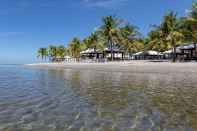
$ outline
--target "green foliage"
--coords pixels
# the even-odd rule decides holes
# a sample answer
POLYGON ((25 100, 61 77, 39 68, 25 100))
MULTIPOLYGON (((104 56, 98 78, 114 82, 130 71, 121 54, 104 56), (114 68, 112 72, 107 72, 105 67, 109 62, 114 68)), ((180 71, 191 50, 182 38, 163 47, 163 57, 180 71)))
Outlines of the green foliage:
POLYGON ((39 48, 39 50, 37 52, 37 57, 41 57, 42 61, 44 59, 47 59, 45 58, 49 55, 48 54, 47 48, 39 48))
POLYGON ((59 46, 55 48, 57 48, 57 56, 61 58, 64 58, 66 52, 65 51, 65 47, 62 45, 59 46))
POLYGON ((143 40, 142 42, 139 36, 140 36, 140 33, 138 32, 138 28, 132 25, 128 24, 124 26, 125 27, 120 28, 121 37, 120 38, 119 44, 120 50, 121 48, 124 52, 129 54, 130 53, 134 53, 139 51, 143 49, 144 45, 143 40))
POLYGON ((90 36, 85 39, 84 40, 83 42, 86 48, 87 50, 87 48, 91 48, 95 50, 96 51, 98 49, 100 49, 100 42, 99 33, 97 32, 93 32, 90 36))
POLYGON ((174 57, 173 61, 175 61, 175 55, 176 47, 182 43, 183 43, 184 39, 184 36, 181 29, 182 29, 181 26, 180 19, 178 19, 176 13, 172 12, 167 13, 163 18, 163 19, 162 23, 158 26, 156 26, 155 25, 154 30, 151 31, 148 36, 149 37, 149 41, 148 48, 150 48, 154 50, 163 51, 168 50, 166 49, 173 48, 174 50, 174 57))
POLYGON ((113 49, 119 41, 120 32, 120 28, 119 28, 121 24, 122 21, 116 17, 114 16, 107 16, 105 17, 104 17, 102 21, 103 23, 99 30, 100 33, 103 38, 104 42, 105 44, 106 42, 106 46, 110 48, 111 52, 111 58, 113 62, 113 58, 114 60, 112 53, 113 55, 113 49))
MULTIPOLYGON (((186 42, 190 42, 197 43, 197 3, 194 2, 189 12, 187 17, 178 18, 176 13, 172 12, 168 12, 164 17, 160 25, 156 26, 149 32, 147 37, 142 38, 139 32, 137 27, 128 23, 129 24, 124 24, 122 20, 114 16, 109 16, 103 17, 102 21, 102 25, 96 31, 92 33, 81 42, 79 38, 73 38, 72 42, 66 47, 62 46, 56 46, 52 45, 47 48, 40 48, 37 53, 39 58, 40 57, 43 59, 49 58, 51 60, 58 58, 63 58, 68 55, 78 59, 80 58, 80 52, 90 48, 96 50, 102 51, 106 48, 109 48, 111 50, 111 54, 113 54, 113 49, 116 47, 128 54, 146 50, 154 50, 162 52, 173 48, 176 52, 175 48, 182 43, 186 42)), ((111 55, 112 59, 113 61, 113 55, 111 55)))
POLYGON ((184 32, 184 33, 187 37, 186 36, 187 40, 188 41, 192 41, 197 42, 197 3, 195 2, 194 2, 192 7, 188 15, 188 17, 182 19, 183 26, 184 32))
POLYGON ((81 50, 82 44, 79 38, 75 37, 69 45, 69 47, 71 51, 71 56, 73 56, 73 57, 78 59, 79 60, 81 50))
POLYGON ((51 44, 48 48, 48 52, 50 59, 58 57, 57 56, 57 47, 52 45, 51 44))
POLYGON ((65 47, 63 45, 57 46, 50 45, 48 48, 40 48, 37 53, 39 58, 40 57, 43 59, 41 60, 45 59, 46 60, 47 56, 51 61, 55 61, 57 57, 58 58, 64 58, 64 57, 66 53, 65 47))

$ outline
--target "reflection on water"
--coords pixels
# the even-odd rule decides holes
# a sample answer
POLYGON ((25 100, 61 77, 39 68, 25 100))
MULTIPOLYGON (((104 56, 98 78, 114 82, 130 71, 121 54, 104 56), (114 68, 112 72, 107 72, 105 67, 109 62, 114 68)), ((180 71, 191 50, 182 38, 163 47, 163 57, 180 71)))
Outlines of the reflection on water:
POLYGON ((123 72, 86 70, 56 69, 34 69, 14 66, 8 67, 3 65, 0 69, 0 130, 11 131, 78 131, 133 131, 163 131, 161 130, 170 131, 193 131, 197 130, 197 73, 155 73, 151 72, 147 73, 123 72))

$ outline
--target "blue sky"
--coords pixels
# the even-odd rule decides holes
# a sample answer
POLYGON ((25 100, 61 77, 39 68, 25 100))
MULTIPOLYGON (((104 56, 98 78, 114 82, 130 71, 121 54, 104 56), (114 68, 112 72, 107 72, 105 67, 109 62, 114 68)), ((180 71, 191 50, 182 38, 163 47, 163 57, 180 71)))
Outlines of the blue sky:
POLYGON ((81 38, 81 39, 87 36, 98 27, 101 23, 101 17, 108 15, 115 15, 139 27, 141 31, 145 36, 150 29, 150 25, 155 24, 159 24, 161 20, 163 15, 169 10, 173 10, 177 12, 180 16, 186 15, 187 9, 190 8, 193 0, 1 0, 0 7, 0 63, 31 63, 36 61, 36 50, 40 47, 46 47, 51 44, 62 44, 66 45, 70 42, 72 38, 76 36, 81 38))

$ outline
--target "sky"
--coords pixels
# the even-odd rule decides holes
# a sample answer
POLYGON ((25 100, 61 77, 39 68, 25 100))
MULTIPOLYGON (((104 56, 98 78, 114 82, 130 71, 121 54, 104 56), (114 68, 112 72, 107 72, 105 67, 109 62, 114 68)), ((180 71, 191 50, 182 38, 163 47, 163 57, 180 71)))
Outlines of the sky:
POLYGON ((179 16, 185 16, 191 7, 193 0, 0 0, 0 64, 18 64, 38 62, 36 52, 38 48, 42 47, 46 47, 51 44, 58 45, 67 45, 71 41, 73 37, 78 37, 82 39, 88 36, 92 32, 99 27, 102 23, 102 17, 109 15, 114 15, 132 24, 136 25, 145 37, 151 29, 151 25, 160 23, 164 14, 170 10, 177 12, 179 16))

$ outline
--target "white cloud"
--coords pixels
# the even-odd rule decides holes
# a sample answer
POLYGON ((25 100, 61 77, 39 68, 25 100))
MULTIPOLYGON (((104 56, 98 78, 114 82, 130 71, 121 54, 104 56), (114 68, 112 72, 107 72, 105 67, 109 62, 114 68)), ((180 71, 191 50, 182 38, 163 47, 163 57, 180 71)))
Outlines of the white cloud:
POLYGON ((187 9, 185 10, 185 14, 187 14, 191 13, 191 10, 187 9))
POLYGON ((82 2, 88 6, 92 7, 96 7, 109 8, 120 7, 124 5, 129 1, 127 0, 82 0, 84 1, 82 2))
POLYGON ((5 6, 3 5, 2 7, 4 8, 0 8, 0 15, 5 15, 18 12, 23 12, 24 10, 28 10, 36 7, 37 8, 45 8, 52 7, 56 4, 53 2, 43 1, 39 2, 41 1, 38 1, 24 0, 20 0, 16 2, 13 3, 15 4, 9 5, 9 6, 5 4, 5 6))
POLYGON ((32 1, 34 2, 30 1, 29 1, 23 0, 25 1, 21 1, 18 3, 18 7, 24 8, 37 7, 50 7, 54 5, 54 3, 52 2, 44 1, 40 1, 36 2, 38 1, 32 1))
POLYGON ((24 33, 22 32, 0 32, 0 37, 4 37, 15 36, 22 35, 24 33))

